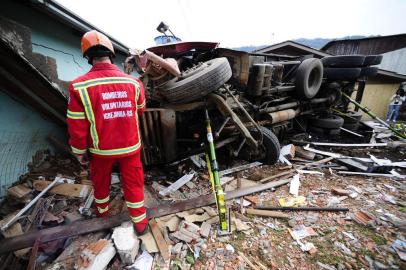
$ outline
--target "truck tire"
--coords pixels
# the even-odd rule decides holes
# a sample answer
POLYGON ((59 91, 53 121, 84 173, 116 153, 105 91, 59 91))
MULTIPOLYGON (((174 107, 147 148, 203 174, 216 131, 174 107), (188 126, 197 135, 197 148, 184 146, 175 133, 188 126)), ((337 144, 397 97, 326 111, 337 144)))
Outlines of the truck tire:
POLYGON ((360 76, 372 77, 377 75, 378 71, 378 68, 376 67, 363 67, 361 70, 360 76))
POLYGON ((308 129, 309 132, 317 135, 322 136, 324 135, 324 129, 322 128, 317 127, 313 126, 310 126, 308 129))
POLYGON ((308 121, 310 121, 310 125, 316 127, 327 129, 338 129, 342 127, 344 123, 344 119, 336 115, 330 114, 332 115, 324 116, 320 116, 312 118, 308 121))
POLYGON ((314 97, 319 91, 322 82, 323 74, 323 66, 320 60, 316 58, 311 58, 303 61, 299 66, 296 73, 296 79, 295 83, 297 95, 301 98, 310 99, 314 97))
POLYGON ((354 124, 359 123, 359 122, 361 119, 363 114, 361 112, 352 111, 342 114, 338 115, 344 119, 344 125, 347 124, 354 124))
POLYGON ((357 130, 358 130, 359 126, 359 122, 355 123, 344 123, 343 128, 354 131, 357 130))
POLYGON ((340 135, 341 131, 341 129, 339 128, 337 129, 327 129, 325 130, 328 136, 329 135, 333 135, 331 136, 340 135))
POLYGON ((364 55, 341 55, 339 56, 328 56, 321 59, 324 67, 339 67, 346 68, 355 67, 359 67, 364 65, 365 57, 364 55))
POLYGON ((355 80, 360 77, 361 72, 361 68, 324 68, 324 73, 323 77, 327 79, 334 80, 355 80))
POLYGON ((263 144, 265 147, 266 151, 266 155, 264 160, 263 160, 265 164, 274 164, 278 161, 280 153, 280 144, 278 139, 274 133, 269 129, 264 127, 260 128, 263 134, 263 144))
POLYGON ((232 74, 232 70, 226 57, 220 57, 222 58, 217 58, 204 62, 193 70, 185 73, 183 77, 176 78, 166 83, 159 88, 161 93, 169 102, 174 104, 185 103, 201 98, 216 90, 231 78, 232 74))
POLYGON ((366 56, 364 61, 363 66, 369 66, 378 65, 382 62, 383 56, 381 55, 369 55, 367 56, 366 56))
MULTIPOLYGON (((263 140, 262 145, 259 146, 264 148, 262 149, 266 152, 265 153, 264 157, 260 160, 265 164, 269 164, 270 165, 274 164, 278 161, 280 153, 280 144, 278 139, 274 133, 269 129, 265 127, 260 126, 261 133, 263 134, 263 140)), ((257 129, 252 129, 251 132, 254 137, 257 139, 259 134, 257 129)))

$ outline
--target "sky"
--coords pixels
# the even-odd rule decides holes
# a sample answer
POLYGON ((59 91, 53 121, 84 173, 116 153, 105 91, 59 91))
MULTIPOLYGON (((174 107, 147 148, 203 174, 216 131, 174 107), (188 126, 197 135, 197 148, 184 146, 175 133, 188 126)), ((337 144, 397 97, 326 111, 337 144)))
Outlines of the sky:
POLYGON ((155 45, 153 38, 161 34, 155 30, 161 21, 166 22, 174 34, 184 41, 212 41, 219 42, 222 47, 235 47, 251 45, 268 45, 291 39, 302 38, 338 38, 351 35, 385 35, 406 33, 406 0, 254 0, 147 0, 143 1, 127 0, 56 0, 89 22, 131 48, 144 49, 155 45))

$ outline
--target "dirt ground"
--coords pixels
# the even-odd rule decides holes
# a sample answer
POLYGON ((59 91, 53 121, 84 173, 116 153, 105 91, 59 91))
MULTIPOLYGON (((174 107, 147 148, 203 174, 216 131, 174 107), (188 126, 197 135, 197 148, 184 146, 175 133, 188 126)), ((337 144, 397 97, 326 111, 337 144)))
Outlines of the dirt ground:
MULTIPOLYGON (((299 194, 306 197, 307 206, 327 206, 329 198, 335 196, 330 192, 334 188, 346 189, 350 186, 355 186, 363 191, 355 198, 348 197, 336 206, 349 208, 349 212, 300 212, 296 211, 286 212, 291 217, 287 219, 261 218, 253 216, 248 216, 253 226, 253 231, 247 235, 243 233, 233 233, 228 243, 234 246, 237 251, 241 251, 253 261, 259 261, 269 269, 405 269, 406 265, 400 259, 391 246, 394 241, 405 236, 404 230, 396 227, 390 222, 384 219, 386 213, 390 213, 403 220, 406 218, 405 197, 405 185, 388 179, 359 177, 343 177, 327 173, 323 176, 306 175, 301 177, 301 183, 299 194), (302 251, 288 231, 301 224, 313 228, 318 235, 306 238, 306 241, 313 243, 317 250, 313 255, 302 251), (369 226, 359 224, 350 218, 360 210, 366 211, 374 216, 374 223, 369 226), (397 205, 382 200, 382 194, 388 194, 395 198, 397 205), (346 252, 336 246, 337 242, 345 245, 351 252, 346 252)), ((263 192, 255 196, 262 204, 277 206, 279 198, 286 198, 290 196, 288 186, 283 186, 272 192, 263 192)), ((247 176, 267 175, 266 171, 274 169, 266 167, 253 170, 252 174, 247 172, 247 176)), ((224 263, 224 269, 238 269, 234 261, 238 258, 229 258, 229 262, 224 263)), ((203 259, 202 265, 208 265, 203 259)), ((206 269, 200 266, 194 269, 206 269)))

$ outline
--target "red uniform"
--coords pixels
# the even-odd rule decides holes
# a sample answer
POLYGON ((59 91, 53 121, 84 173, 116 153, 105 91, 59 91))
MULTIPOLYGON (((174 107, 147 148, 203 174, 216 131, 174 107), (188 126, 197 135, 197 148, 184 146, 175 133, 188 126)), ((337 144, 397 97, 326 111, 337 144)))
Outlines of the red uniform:
POLYGON ((85 154, 88 150, 91 154, 90 165, 91 177, 94 187, 95 202, 98 216, 104 216, 108 214, 109 195, 112 167, 114 163, 119 163, 125 199, 131 218, 135 224, 143 225, 147 222, 145 210, 143 203, 144 197, 144 176, 140 158, 141 142, 138 119, 145 109, 145 98, 143 84, 137 79, 120 71, 115 65, 107 63, 96 63, 89 72, 73 81, 69 86, 69 101, 67 115, 68 130, 70 137, 69 143, 74 154, 85 154))

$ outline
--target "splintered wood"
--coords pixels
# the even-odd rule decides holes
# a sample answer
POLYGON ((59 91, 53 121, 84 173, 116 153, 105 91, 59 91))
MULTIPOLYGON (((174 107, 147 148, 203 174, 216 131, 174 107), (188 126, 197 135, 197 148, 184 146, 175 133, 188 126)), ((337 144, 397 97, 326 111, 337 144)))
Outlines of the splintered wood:
POLYGON ((161 231, 158 226, 157 222, 153 219, 149 221, 149 223, 151 230, 157 244, 162 257, 163 257, 165 261, 168 261, 170 257, 168 244, 166 242, 163 236, 161 231))
MULTIPOLYGON (((92 190, 92 186, 79 184, 72 184, 64 183, 58 185, 54 187, 49 191, 51 194, 55 194, 67 196, 71 197, 86 198, 91 190, 92 190)), ((35 190, 40 191, 44 190, 50 183, 51 185, 51 181, 40 180, 36 180, 33 184, 35 190)))
POLYGON ((17 185, 12 187, 11 186, 8 190, 8 193, 12 196, 18 199, 25 197, 27 195, 32 192, 32 190, 24 185, 17 185))

